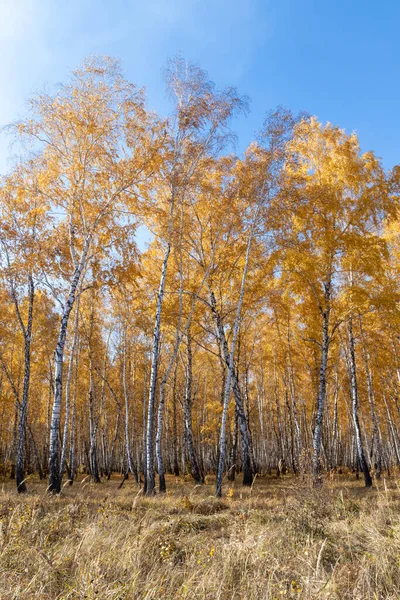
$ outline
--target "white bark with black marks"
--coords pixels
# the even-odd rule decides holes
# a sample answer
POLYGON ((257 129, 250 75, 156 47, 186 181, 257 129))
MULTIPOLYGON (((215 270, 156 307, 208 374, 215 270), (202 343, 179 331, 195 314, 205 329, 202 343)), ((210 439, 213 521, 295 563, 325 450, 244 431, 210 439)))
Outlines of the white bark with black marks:
POLYGON ((18 301, 14 292, 13 296, 18 317, 24 338, 24 373, 22 398, 19 409, 19 417, 17 446, 16 469, 16 477, 17 491, 20 493, 27 490, 24 478, 25 439, 30 379, 31 361, 31 346, 33 318, 33 307, 34 303, 35 287, 32 275, 31 273, 28 278, 28 314, 26 328, 24 325, 20 314, 18 301))
POLYGON ((318 390, 315 423, 313 435, 313 468, 314 484, 319 487, 322 483, 321 471, 322 473, 321 456, 322 428, 323 422, 324 410, 326 398, 327 378, 327 370, 329 353, 330 339, 329 331, 330 317, 330 289, 331 285, 329 281, 325 286, 325 290, 326 306, 322 313, 322 331, 321 354, 319 374, 319 386, 318 390))
POLYGON ((350 364, 350 383, 352 406, 352 416, 359 464, 363 473, 366 487, 372 487, 372 481, 367 463, 365 457, 362 442, 361 432, 359 420, 359 406, 358 391, 356 367, 355 344, 353 332, 353 321, 351 315, 348 324, 348 329, 350 364))
POLYGON ((73 342, 72 345, 68 368, 67 378, 65 390, 65 417, 62 442, 60 465, 60 477, 62 478, 66 467, 67 447, 71 408, 71 387, 74 363, 75 359, 75 353, 77 348, 78 338, 79 314, 79 298, 76 307, 73 342))
POLYGON ((54 399, 51 416, 50 429, 49 458, 49 481, 48 490, 54 493, 60 493, 61 489, 61 483, 59 457, 60 450, 59 445, 61 414, 63 391, 63 368, 64 354, 68 325, 71 312, 76 298, 78 286, 81 280, 82 274, 85 268, 91 243, 91 238, 89 235, 85 240, 80 262, 76 264, 69 290, 69 292, 63 307, 59 332, 55 353, 54 399))
POLYGON ((154 451, 153 447, 154 425, 155 403, 158 369, 161 322, 161 317, 167 269, 171 246, 169 241, 166 248, 162 265, 161 277, 157 299, 155 322, 153 336, 150 383, 147 413, 146 442, 146 461, 145 486, 147 495, 155 495, 155 490, 154 451))

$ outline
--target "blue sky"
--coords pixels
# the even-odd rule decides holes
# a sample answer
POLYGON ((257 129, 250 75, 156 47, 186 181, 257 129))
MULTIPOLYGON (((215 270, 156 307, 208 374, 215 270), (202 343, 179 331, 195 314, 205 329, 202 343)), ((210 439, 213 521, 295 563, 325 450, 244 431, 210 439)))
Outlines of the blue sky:
MULTIPOLYGON (((167 58, 179 53, 201 64, 218 86, 233 85, 251 98, 251 114, 236 123, 240 150, 246 146, 261 126, 266 111, 281 104, 296 111, 301 109, 347 129, 357 131, 363 150, 373 149, 389 168, 397 163, 400 134, 399 70, 400 56, 400 3, 396 0, 335 0, 148 0, 141 2, 129 0, 0 0, 0 126, 24 114, 24 101, 33 91, 65 80, 69 70, 78 65, 85 56, 92 54, 109 54, 121 58, 127 77, 135 83, 146 86, 150 106, 162 113, 166 113, 168 104, 164 94, 161 71, 167 58)), ((0 173, 5 173, 8 163, 9 141, 3 134, 0 138, 0 173)))

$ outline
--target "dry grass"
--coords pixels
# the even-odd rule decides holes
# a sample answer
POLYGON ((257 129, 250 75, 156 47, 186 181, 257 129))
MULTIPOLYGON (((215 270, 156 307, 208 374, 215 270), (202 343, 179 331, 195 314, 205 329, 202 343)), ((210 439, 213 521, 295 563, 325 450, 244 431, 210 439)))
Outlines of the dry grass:
POLYGON ((361 481, 352 481, 348 478, 327 482, 323 490, 317 492, 294 478, 256 480, 252 490, 244 489, 237 482, 221 502, 214 498, 212 482, 202 487, 194 486, 188 481, 169 479, 167 496, 145 499, 130 480, 118 491, 119 479, 93 486, 86 480, 64 488, 61 497, 48 496, 42 483, 30 481, 30 494, 19 498, 8 481, 2 485, 0 497, 0 600, 50 599, 69 600, 81 598, 107 600, 143 599, 205 599, 209 600, 301 598, 376 599, 400 599, 400 490, 395 480, 383 480, 372 490, 363 490, 361 481))

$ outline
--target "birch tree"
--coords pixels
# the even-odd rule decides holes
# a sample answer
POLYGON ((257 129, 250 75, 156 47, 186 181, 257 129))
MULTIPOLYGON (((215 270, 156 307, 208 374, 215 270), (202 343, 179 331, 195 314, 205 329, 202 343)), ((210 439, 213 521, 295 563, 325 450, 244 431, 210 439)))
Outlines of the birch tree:
POLYGON ((347 266, 343 259, 358 252, 362 256, 374 240, 375 233, 370 229, 371 219, 382 206, 385 193, 384 178, 379 163, 372 153, 361 155, 356 137, 328 124, 323 126, 314 118, 303 120, 295 127, 293 136, 288 145, 288 155, 283 173, 282 188, 275 218, 280 220, 277 230, 277 246, 282 277, 308 313, 317 310, 319 326, 314 323, 305 337, 309 343, 316 344, 320 352, 313 438, 313 466, 314 480, 317 485, 321 485, 321 446, 323 421, 327 390, 329 351, 334 335, 341 323, 349 317, 349 308, 342 300, 343 286, 340 279, 347 266))
POLYGON ((233 88, 218 92, 202 69, 182 59, 177 59, 169 63, 166 73, 167 90, 171 93, 174 104, 173 116, 168 120, 165 132, 170 147, 161 175, 158 199, 165 207, 162 227, 165 249, 157 298, 154 325, 147 419, 146 452, 146 491, 149 496, 155 493, 154 457, 153 438, 156 393, 159 359, 159 350, 161 327, 161 315, 165 290, 167 270, 171 250, 176 213, 175 209, 178 202, 183 203, 206 158, 211 155, 218 155, 231 135, 228 126, 231 119, 238 111, 244 109, 245 104, 233 88))
POLYGON ((31 100, 32 118, 17 125, 17 129, 24 139, 33 143, 35 148, 40 146, 42 167, 38 177, 40 195, 50 203, 54 212, 57 235, 64 241, 68 252, 59 266, 61 275, 66 285, 62 291, 59 335, 55 352, 55 386, 50 435, 49 490, 58 493, 61 488, 59 461, 59 435, 63 390, 63 371, 64 351, 70 315, 85 271, 96 249, 102 246, 118 221, 119 213, 125 206, 134 207, 145 186, 145 181, 154 167, 156 152, 153 142, 157 129, 145 112, 143 93, 125 80, 120 72, 118 63, 109 58, 89 60, 73 73, 71 83, 61 87, 55 95, 38 95, 31 100))
POLYGON ((23 358, 24 370, 22 396, 18 401, 19 411, 16 452, 16 477, 17 491, 21 493, 27 490, 24 477, 25 444, 29 393, 31 374, 31 348, 33 329, 35 291, 40 275, 40 269, 43 264, 43 255, 45 248, 44 236, 46 228, 48 204, 42 202, 37 192, 35 165, 33 161, 22 164, 5 180, 0 192, 1 225, 0 232, 0 252, 2 271, 8 285, 9 294, 23 339, 24 345, 23 358))

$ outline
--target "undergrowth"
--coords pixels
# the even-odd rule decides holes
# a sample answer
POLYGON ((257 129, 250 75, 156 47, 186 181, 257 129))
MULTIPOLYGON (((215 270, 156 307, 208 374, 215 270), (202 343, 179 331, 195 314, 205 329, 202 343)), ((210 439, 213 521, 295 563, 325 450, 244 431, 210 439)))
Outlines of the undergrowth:
POLYGON ((326 482, 322 490, 313 490, 308 484, 291 477, 256 480, 252 489, 243 489, 238 482, 225 488, 225 496, 220 500, 213 498, 213 482, 198 487, 182 479, 168 478, 168 493, 147 499, 131 480, 119 491, 117 479, 100 484, 90 484, 87 479, 64 488, 59 497, 47 494, 43 483, 31 480, 28 494, 18 497, 10 482, 3 483, 0 496, 0 600, 62 600, 89 599, 114 600, 149 599, 232 600, 237 599, 260 600, 321 598, 326 599, 400 599, 400 491, 395 480, 379 480, 371 490, 363 489, 360 481, 352 481, 348 478, 326 482))

